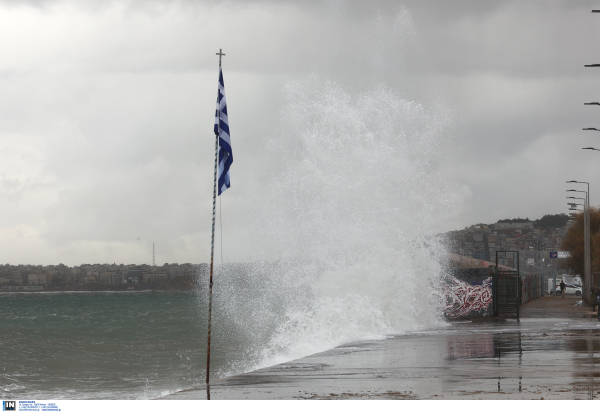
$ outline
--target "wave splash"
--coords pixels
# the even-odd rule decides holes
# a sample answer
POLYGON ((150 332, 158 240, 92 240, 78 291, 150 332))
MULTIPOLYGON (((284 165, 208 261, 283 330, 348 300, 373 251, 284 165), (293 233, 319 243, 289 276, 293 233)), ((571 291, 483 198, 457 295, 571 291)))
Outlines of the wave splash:
POLYGON ((452 196, 436 169, 448 140, 446 129, 453 123, 450 113, 442 108, 427 110, 423 105, 403 99, 393 91, 380 86, 364 93, 351 93, 335 82, 313 75, 285 86, 287 104, 282 113, 284 120, 278 136, 267 143, 268 162, 261 185, 252 190, 257 194, 244 203, 244 210, 236 213, 239 221, 230 226, 244 226, 234 241, 238 261, 264 261, 227 277, 244 277, 243 288, 232 286, 222 292, 221 306, 240 334, 245 335, 247 356, 223 374, 255 369, 316 353, 348 342, 432 327, 441 323, 441 302, 436 290, 442 276, 445 247, 434 237, 449 214, 452 196))

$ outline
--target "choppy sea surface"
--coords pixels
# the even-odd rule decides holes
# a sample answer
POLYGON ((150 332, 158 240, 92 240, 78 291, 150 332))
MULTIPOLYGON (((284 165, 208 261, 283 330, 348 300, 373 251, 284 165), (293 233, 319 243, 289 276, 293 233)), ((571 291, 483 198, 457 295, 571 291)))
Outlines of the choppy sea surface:
MULTIPOLYGON (((113 293, 78 293, 0 293, 0 396, 4 399, 150 399, 178 390, 195 386, 204 382, 206 343, 206 314, 196 294, 183 292, 113 293)), ((230 363, 243 358, 241 343, 225 330, 227 327, 222 320, 214 329, 211 366, 215 376, 223 372, 225 353, 230 363)))

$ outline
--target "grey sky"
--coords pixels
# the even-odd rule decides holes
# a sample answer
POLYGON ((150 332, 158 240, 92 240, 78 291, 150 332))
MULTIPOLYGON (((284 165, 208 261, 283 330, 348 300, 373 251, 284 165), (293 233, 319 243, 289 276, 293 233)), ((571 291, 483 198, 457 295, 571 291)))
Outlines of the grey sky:
POLYGON ((264 143, 283 133, 280 119, 285 85, 315 74, 334 81, 354 94, 380 85, 434 112, 441 110, 455 119, 444 128, 449 137, 434 166, 453 196, 452 211, 439 231, 516 216, 538 218, 544 214, 566 212, 565 180, 590 180, 593 205, 599 197, 600 153, 582 151, 581 147, 600 146, 600 133, 580 131, 584 127, 600 127, 600 107, 583 106, 583 102, 600 100, 600 69, 584 69, 583 64, 600 63, 600 16, 589 12, 597 5, 590 1, 407 1, 403 2, 323 1, 176 1, 84 2, 58 1, 0 1, 0 229, 0 263, 78 264, 84 262, 151 263, 151 241, 157 242, 157 263, 208 260, 212 193, 213 122, 219 47, 227 54, 223 61, 234 154, 231 189, 223 197, 223 217, 231 216, 254 195, 249 189, 274 172, 264 154, 264 143))

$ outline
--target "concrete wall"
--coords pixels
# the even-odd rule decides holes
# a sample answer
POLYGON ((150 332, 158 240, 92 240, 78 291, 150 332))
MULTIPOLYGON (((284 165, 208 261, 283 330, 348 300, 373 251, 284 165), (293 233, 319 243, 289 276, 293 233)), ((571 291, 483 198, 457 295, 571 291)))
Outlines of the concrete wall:
MULTIPOLYGON (((491 319, 493 315, 493 295, 494 263, 454 254, 450 254, 451 271, 443 287, 445 298, 444 314, 448 320, 455 320, 485 318, 491 319)), ((521 271, 521 306, 542 296, 542 279, 541 275, 521 271)), ((512 268, 499 265, 500 269, 515 270, 512 268)))
MULTIPOLYGON (((493 290, 494 268, 477 268, 463 269, 455 268, 448 277, 443 288, 445 299, 444 314, 448 320, 459 320, 485 318, 493 318, 493 290)), ((540 275, 521 272, 521 306, 542 296, 542 279, 540 275)))
POLYGON ((530 301, 538 298, 542 296, 542 280, 541 275, 537 274, 533 274, 525 273, 521 272, 521 305, 523 305, 530 301))
POLYGON ((494 265, 494 263, 483 260, 475 259, 471 257, 464 256, 455 254, 450 254, 449 257, 451 262, 455 267, 464 268, 488 268, 494 265))

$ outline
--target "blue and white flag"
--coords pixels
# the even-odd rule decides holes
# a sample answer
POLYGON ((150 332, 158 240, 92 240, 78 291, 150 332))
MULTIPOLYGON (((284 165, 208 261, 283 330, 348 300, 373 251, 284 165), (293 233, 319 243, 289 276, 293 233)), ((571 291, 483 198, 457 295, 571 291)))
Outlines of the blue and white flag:
POLYGON ((233 160, 230 136, 229 131, 227 109, 222 69, 220 68, 218 95, 215 118, 214 131, 218 138, 218 196, 230 187, 230 177, 229 170, 233 160))

